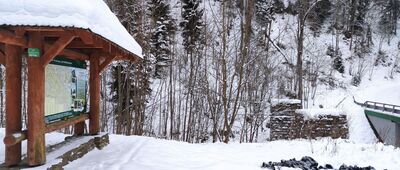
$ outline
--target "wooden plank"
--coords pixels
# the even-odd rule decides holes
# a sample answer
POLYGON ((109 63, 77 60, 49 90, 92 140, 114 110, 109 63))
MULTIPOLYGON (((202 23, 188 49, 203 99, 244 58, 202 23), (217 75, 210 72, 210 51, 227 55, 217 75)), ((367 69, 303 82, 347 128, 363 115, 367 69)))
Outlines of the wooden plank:
POLYGON ((67 33, 64 33, 66 34, 62 36, 49 48, 48 49, 41 58, 42 58, 42 65, 45 66, 51 62, 55 56, 59 54, 59 53, 76 37, 71 34, 67 33))
POLYGON ((89 134, 93 135, 97 135, 100 131, 100 80, 99 61, 99 57, 93 55, 91 56, 90 57, 90 77, 89 82, 90 108, 90 113, 89 130, 89 134))
POLYGON ((88 119, 89 119, 89 114, 80 114, 82 115, 75 116, 71 118, 66 119, 66 120, 59 121, 46 125, 46 133, 47 133, 64 128, 78 123, 83 122, 88 119))
MULTIPOLYGON (((43 165, 46 161, 45 150, 45 123, 44 119, 45 97, 45 68, 42 63, 41 57, 27 57, 28 73, 28 111, 28 128, 28 149, 27 153, 28 159, 28 165, 33 166, 43 165)), ((38 48, 43 50, 43 40, 39 32, 31 32, 29 36, 29 48, 38 48)))
POLYGON ((9 31, 4 29, 0 29, 0 42, 7 44, 19 46, 25 47, 27 44, 27 40, 23 38, 19 38, 13 33, 9 31))
MULTIPOLYGON (((67 127, 74 124, 83 124, 83 126, 85 122, 84 121, 89 119, 89 115, 87 112, 86 114, 82 114, 78 116, 73 117, 65 120, 60 121, 46 125, 46 131, 44 132, 48 133, 67 127)), ((4 142, 6 146, 12 146, 17 144, 28 138, 27 137, 28 132, 29 131, 25 130, 18 133, 16 133, 9 135, 4 138, 4 142)), ((78 134, 80 135, 84 134, 82 133, 83 134, 78 134)))
MULTIPOLYGON (((6 68, 6 136, 21 132, 22 125, 21 106, 22 101, 21 96, 21 89, 22 85, 21 78, 21 70, 22 64, 21 53, 22 49, 20 47, 12 45, 7 45, 5 46, 6 68)), ((5 164, 8 166, 18 165, 21 160, 21 142, 12 146, 6 146, 5 155, 5 164)))

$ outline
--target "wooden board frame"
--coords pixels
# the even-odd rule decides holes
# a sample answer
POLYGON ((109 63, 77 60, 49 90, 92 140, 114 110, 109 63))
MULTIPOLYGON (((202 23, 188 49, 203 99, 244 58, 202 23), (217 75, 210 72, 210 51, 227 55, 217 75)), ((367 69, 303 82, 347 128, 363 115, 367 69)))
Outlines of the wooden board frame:
POLYGON ((75 135, 83 135, 84 132, 85 120, 89 119, 89 134, 94 135, 98 134, 100 130, 100 74, 112 61, 119 60, 128 60, 134 62, 141 60, 141 58, 110 41, 86 29, 53 27, 9 26, 2 26, 0 29, 0 63, 6 66, 6 135, 4 141, 6 145, 5 158, 5 166, 15 166, 21 163, 21 141, 28 139, 28 149, 27 153, 29 166, 38 166, 46 163, 45 146, 45 133, 73 125, 75 125, 75 135), (62 55, 70 59, 90 62, 89 92, 90 98, 90 114, 85 114, 81 115, 61 121, 56 124, 46 125, 44 121, 45 79, 45 68, 53 59, 56 55, 62 55), (38 57, 27 57, 28 77, 28 124, 26 130, 22 130, 21 111, 21 107, 22 101, 21 97, 22 85, 21 75, 22 59, 22 53, 28 48, 37 48, 43 53, 38 57))

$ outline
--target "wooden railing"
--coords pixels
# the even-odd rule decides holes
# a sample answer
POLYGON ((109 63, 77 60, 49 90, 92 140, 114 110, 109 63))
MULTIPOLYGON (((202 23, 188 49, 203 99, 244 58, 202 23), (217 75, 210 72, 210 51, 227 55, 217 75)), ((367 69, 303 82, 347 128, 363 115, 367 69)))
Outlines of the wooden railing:
MULTIPOLYGON (((47 124, 46 127, 45 132, 47 133, 67 127, 89 119, 89 113, 84 113, 86 114, 81 114, 67 119, 58 121, 53 123, 47 124)), ((7 146, 11 146, 21 142, 26 139, 27 139, 28 133, 28 131, 26 130, 21 131, 23 132, 13 134, 11 135, 5 136, 4 141, 5 145, 7 146)))

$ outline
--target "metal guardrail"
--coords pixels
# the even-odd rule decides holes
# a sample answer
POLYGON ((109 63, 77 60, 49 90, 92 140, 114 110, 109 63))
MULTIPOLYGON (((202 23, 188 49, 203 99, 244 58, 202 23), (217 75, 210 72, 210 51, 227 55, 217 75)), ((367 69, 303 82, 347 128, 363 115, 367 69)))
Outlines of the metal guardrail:
POLYGON ((364 107, 377 110, 388 112, 399 114, 400 114, 400 106, 391 104, 382 103, 378 102, 369 101, 363 102, 365 103, 357 102, 354 97, 353 95, 354 104, 355 103, 363 107, 364 107))

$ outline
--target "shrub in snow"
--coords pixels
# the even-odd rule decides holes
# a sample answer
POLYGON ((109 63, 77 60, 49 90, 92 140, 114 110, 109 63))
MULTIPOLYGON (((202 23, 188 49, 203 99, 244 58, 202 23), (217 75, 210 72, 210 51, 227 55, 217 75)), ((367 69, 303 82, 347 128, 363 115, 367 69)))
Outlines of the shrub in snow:
POLYGON ((285 6, 282 0, 274 0, 273 5, 273 9, 275 13, 282 14, 284 12, 285 6))
POLYGON ((345 69, 344 65, 343 64, 343 60, 342 58, 338 56, 339 57, 336 57, 333 61, 333 68, 339 72, 340 73, 344 73, 345 69))
POLYGON ((288 1, 288 5, 284 11, 286 11, 284 12, 290 14, 294 15, 298 14, 297 4, 295 4, 291 1, 288 1))
POLYGON ((387 67, 391 65, 390 59, 391 61, 392 59, 386 54, 387 53, 381 50, 379 50, 378 53, 377 57, 374 63, 374 67, 375 66, 381 65, 387 67))
POLYGON ((351 81, 351 83, 353 86, 357 86, 356 87, 360 85, 361 81, 361 76, 360 75, 357 75, 353 76, 353 77, 351 81))
POLYGON ((330 44, 327 48, 326 55, 330 56, 331 57, 335 57, 335 51, 333 46, 331 45, 330 44))
POLYGON ((310 30, 314 31, 314 33, 319 33, 324 22, 332 13, 331 11, 332 5, 332 3, 328 0, 319 0, 321 1, 317 1, 316 5, 312 8, 310 12, 307 16, 307 20, 310 26, 310 30))

